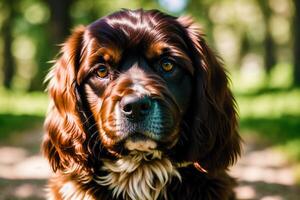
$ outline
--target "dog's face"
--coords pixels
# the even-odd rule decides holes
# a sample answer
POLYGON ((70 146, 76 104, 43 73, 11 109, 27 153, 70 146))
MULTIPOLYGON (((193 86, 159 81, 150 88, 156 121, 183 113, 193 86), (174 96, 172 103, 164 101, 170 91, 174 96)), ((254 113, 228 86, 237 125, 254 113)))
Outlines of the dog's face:
POLYGON ((124 10, 102 18, 86 27, 78 28, 63 46, 61 56, 56 63, 49 76, 49 91, 52 101, 45 125, 47 132, 43 145, 44 151, 51 163, 54 170, 66 170, 83 168, 88 170, 99 164, 103 158, 121 158, 129 154, 141 152, 159 152, 167 157, 173 162, 196 162, 208 170, 224 169, 235 160, 240 151, 234 100, 227 85, 227 77, 220 63, 214 54, 207 46, 201 34, 192 21, 186 18, 175 18, 157 11, 130 11, 124 10))
POLYGON ((167 19, 158 29, 156 23, 152 22, 150 16, 146 16, 140 24, 136 25, 137 16, 123 15, 113 15, 95 22, 86 28, 85 33, 87 49, 86 60, 79 69, 79 77, 83 86, 88 103, 99 130, 101 143, 110 151, 119 154, 128 151, 149 151, 157 149, 170 149, 175 145, 179 137, 180 123, 190 104, 192 89, 192 79, 193 69, 192 62, 188 55, 187 45, 180 35, 184 30, 177 30, 179 23, 174 19, 167 19))

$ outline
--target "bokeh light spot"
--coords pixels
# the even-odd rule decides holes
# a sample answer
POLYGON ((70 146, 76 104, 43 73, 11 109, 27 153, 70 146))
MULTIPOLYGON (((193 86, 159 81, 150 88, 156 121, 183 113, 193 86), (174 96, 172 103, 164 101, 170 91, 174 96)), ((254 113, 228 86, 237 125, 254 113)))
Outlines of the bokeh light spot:
POLYGON ((33 58, 36 52, 36 47, 32 40, 29 38, 25 36, 19 36, 21 37, 17 37, 13 42, 12 47, 12 53, 16 58, 21 59, 27 60, 33 58))
POLYGON ((36 3, 31 5, 25 10, 25 18, 29 23, 34 24, 39 24, 44 23, 48 21, 50 15, 49 12, 48 8, 44 5, 40 3, 36 3))

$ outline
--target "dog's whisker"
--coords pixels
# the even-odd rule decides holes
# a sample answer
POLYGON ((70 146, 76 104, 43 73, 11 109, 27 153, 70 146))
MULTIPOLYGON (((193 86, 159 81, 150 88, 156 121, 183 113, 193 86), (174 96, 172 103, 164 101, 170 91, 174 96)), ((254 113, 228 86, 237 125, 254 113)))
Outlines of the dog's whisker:
MULTIPOLYGON (((93 116, 93 115, 92 113, 89 117, 88 116, 84 122, 81 123, 84 125, 89 122, 89 121, 93 116)), ((82 112, 83 112, 83 111, 82 110, 82 112)))
POLYGON ((90 130, 96 126, 98 124, 96 123, 92 124, 94 125, 89 126, 88 130, 90 130))

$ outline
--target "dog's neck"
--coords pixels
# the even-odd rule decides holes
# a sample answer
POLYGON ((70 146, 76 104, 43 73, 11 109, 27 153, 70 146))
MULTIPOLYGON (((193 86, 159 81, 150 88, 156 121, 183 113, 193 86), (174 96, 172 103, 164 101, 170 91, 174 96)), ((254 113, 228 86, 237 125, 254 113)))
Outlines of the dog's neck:
POLYGON ((105 160, 103 162, 104 164, 102 170, 103 170, 109 173, 104 176, 100 176, 96 177, 95 181, 99 184, 105 186, 112 190, 114 198, 117 198, 121 196, 125 199, 140 200, 140 199, 147 200, 156 200, 157 198, 166 194, 166 185, 175 177, 181 179, 180 175, 176 168, 169 159, 163 156, 159 151, 148 153, 139 153, 135 152, 127 156, 121 157, 117 161, 105 160))

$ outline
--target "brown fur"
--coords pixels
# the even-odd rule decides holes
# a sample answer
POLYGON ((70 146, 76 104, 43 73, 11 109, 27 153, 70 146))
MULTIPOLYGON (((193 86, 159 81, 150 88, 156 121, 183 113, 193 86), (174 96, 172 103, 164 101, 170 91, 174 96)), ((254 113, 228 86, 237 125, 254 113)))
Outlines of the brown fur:
MULTIPOLYGON (((170 199, 225 200, 234 199, 233 188, 236 182, 225 172, 237 159, 240 153, 240 138, 237 131, 238 125, 234 99, 228 85, 228 80, 222 63, 208 46, 201 31, 189 17, 176 18, 154 10, 150 11, 138 10, 134 11, 122 10, 99 20, 88 26, 77 28, 63 46, 60 55, 48 76, 48 90, 51 100, 45 124, 45 135, 42 148, 55 174, 49 182, 49 199, 137 199, 170 199), (162 129, 158 134, 154 134, 157 128, 146 128, 144 132, 149 140, 133 144, 129 142, 122 143, 129 135, 119 124, 123 118, 119 114, 120 101, 124 96, 132 94, 139 96, 150 96, 158 102, 155 109, 160 115, 162 129), (126 59, 134 59, 143 52, 148 63, 166 53, 175 58, 185 79, 181 80, 184 84, 168 83, 168 79, 152 70, 148 71, 147 64, 136 63, 122 71, 117 67, 126 59), (111 72, 106 79, 99 80, 93 71, 104 62, 111 72), (191 91, 191 95, 183 98, 175 92, 191 91), (145 65, 145 69, 140 66, 145 65)), ((153 117, 141 124, 142 130, 146 127, 155 127, 157 118, 153 117)))

